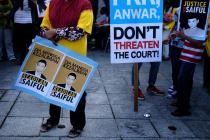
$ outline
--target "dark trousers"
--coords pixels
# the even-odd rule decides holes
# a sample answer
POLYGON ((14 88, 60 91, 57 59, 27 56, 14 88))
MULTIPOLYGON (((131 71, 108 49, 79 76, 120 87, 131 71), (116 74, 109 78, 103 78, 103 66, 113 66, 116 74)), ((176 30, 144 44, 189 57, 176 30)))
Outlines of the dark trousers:
POLYGON ((13 33, 13 38, 14 48, 15 50, 18 54, 20 58, 21 64, 25 58, 25 56, 26 56, 28 52, 28 48, 32 42, 32 40, 35 36, 35 29, 33 24, 20 24, 16 23, 14 24, 13 33))
POLYGON ((203 74, 203 86, 206 87, 210 88, 210 57, 208 57, 207 53, 205 50, 204 57, 204 66, 203 71, 204 69, 203 74))
POLYGON ((183 61, 181 61, 181 64, 178 77, 177 85, 178 97, 177 95, 178 110, 183 111, 183 112, 188 111, 190 104, 190 99, 192 90, 193 82, 193 78, 195 70, 196 64, 183 61))
MULTIPOLYGON (((153 86, 153 84, 154 86, 157 78, 157 75, 159 70, 160 62, 150 62, 151 66, 150 65, 149 77, 148 84, 153 86)), ((133 86, 134 84, 134 66, 132 69, 132 82, 131 80, 133 86)), ((139 71, 143 63, 138 63, 138 71, 139 71)), ((138 80, 138 85, 140 85, 140 83, 138 80)))
MULTIPOLYGON (((85 91, 79 103, 75 112, 71 111, 70 112, 70 121, 72 125, 75 129, 81 129, 81 131, 84 127, 86 123, 85 111, 86 101, 86 93, 85 91)), ((53 124, 56 125, 58 124, 60 119, 61 107, 51 104, 50 105, 49 111, 50 117, 50 118, 46 121, 53 124)))
POLYGON ((182 49, 174 46, 171 46, 170 49, 170 55, 172 67, 172 78, 173 84, 175 91, 177 88, 177 78, 178 76, 181 63, 181 60, 179 59, 181 54, 182 49))
POLYGON ((96 36, 95 34, 96 44, 95 45, 97 49, 104 49, 106 43, 108 39, 110 33, 109 32, 109 28, 111 27, 107 26, 103 26, 101 27, 97 27, 95 28, 96 36))

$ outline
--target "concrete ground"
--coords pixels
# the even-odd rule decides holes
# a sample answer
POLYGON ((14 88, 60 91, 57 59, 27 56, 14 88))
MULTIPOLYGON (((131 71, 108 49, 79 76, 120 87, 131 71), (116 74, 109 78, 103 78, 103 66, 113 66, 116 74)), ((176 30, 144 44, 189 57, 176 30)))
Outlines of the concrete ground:
MULTIPOLYGON (((86 111, 87 122, 83 132, 80 137, 74 139, 77 140, 141 140, 145 139, 149 140, 164 139, 181 139, 188 140, 192 139, 196 140, 201 139, 210 139, 210 97, 202 86, 202 77, 203 67, 201 63, 197 66, 194 78, 194 85, 191 102, 191 109, 192 115, 187 117, 174 117, 169 114, 176 109, 169 105, 172 100, 166 98, 166 96, 155 96, 146 93, 147 82, 148 80, 149 63, 144 64, 140 72, 140 77, 141 85, 146 97, 145 101, 139 101, 139 110, 137 113, 133 111, 133 96, 131 93, 131 70, 132 64, 110 64, 110 55, 101 51, 90 51, 88 56, 99 63, 98 68, 87 89, 88 93, 86 111), (174 131, 168 129, 168 126, 174 126, 178 129, 174 131), (144 113, 148 113, 152 116, 148 118, 144 117, 144 113)), ((0 140, 68 140, 67 134, 70 128, 69 118, 69 114, 67 110, 63 110, 62 113, 61 123, 66 124, 66 128, 62 129, 57 128, 47 133, 40 133, 40 125, 49 117, 48 112, 48 104, 26 93, 12 89, 11 84, 15 79, 19 67, 8 62, 0 62, 0 140)), ((171 68, 170 61, 166 61, 161 64, 156 85, 166 92, 168 88, 172 83, 171 76, 171 68)))

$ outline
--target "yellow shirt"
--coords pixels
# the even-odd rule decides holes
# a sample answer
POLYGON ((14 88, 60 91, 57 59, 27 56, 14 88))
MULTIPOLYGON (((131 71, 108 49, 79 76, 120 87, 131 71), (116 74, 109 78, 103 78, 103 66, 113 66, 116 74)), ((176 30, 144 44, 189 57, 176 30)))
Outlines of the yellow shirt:
MULTIPOLYGON (((171 32, 172 30, 173 29, 175 25, 175 21, 174 20, 168 23, 164 23, 164 27, 165 25, 167 29, 168 28, 171 32)), ((173 8, 171 14, 173 17, 175 15, 177 8, 173 8)), ((165 12, 164 13, 165 15, 165 12)))
MULTIPOLYGON (((80 39, 75 41, 70 41, 66 39, 62 39, 57 42, 59 44, 67 48, 84 56, 86 56, 87 52, 87 34, 80 39)), ((84 30, 86 33, 91 34, 92 30, 93 18, 93 14, 92 10, 83 10, 85 11, 81 12, 79 20, 77 24, 77 28, 78 27, 84 30)), ((49 17, 49 6, 48 6, 45 12, 45 14, 42 22, 41 27, 46 27, 44 28, 52 29, 51 22, 50 24, 49 17)))

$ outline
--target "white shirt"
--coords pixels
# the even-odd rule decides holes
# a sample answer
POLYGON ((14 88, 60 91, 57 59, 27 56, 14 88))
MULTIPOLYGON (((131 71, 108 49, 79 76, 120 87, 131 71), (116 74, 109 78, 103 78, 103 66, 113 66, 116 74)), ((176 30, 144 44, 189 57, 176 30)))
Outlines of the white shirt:
POLYGON ((14 18, 14 22, 16 23, 25 24, 32 23, 32 20, 31 9, 28 4, 28 0, 24 0, 23 3, 23 7, 22 11, 20 7, 15 13, 14 18))
POLYGON ((70 91, 71 88, 66 84, 65 87, 66 90, 70 91))
POLYGON ((41 78, 41 73, 35 72, 35 76, 41 78))

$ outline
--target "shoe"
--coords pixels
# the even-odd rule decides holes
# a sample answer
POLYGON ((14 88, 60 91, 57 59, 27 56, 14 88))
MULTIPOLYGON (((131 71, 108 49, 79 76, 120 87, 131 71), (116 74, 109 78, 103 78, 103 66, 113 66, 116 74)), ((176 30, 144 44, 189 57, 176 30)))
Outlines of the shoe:
POLYGON ((174 91, 175 90, 173 85, 168 88, 168 93, 170 93, 174 91))
POLYGON ((171 86, 170 88, 169 86, 167 98, 170 99, 176 99, 177 97, 177 92, 174 88, 174 86, 171 86))
POLYGON ((77 137, 81 134, 82 130, 73 128, 69 131, 68 137, 73 138, 77 137))
POLYGON ((46 122, 46 123, 41 125, 41 127, 40 132, 44 132, 42 133, 47 132, 53 128, 57 126, 58 125, 53 125, 52 123, 46 122))
POLYGON ((147 92, 150 93, 154 94, 155 95, 163 96, 166 94, 164 92, 160 90, 155 86, 148 86, 147 88, 147 92))
POLYGON ((171 112, 171 116, 172 115, 176 117, 189 116, 191 115, 191 112, 187 111, 181 111, 177 109, 178 110, 176 110, 173 112, 171 112))
MULTIPOLYGON (((138 90, 138 99, 143 100, 145 100, 145 97, 141 89, 139 87, 138 90)), ((134 88, 133 90, 133 95, 134 93, 134 88)))

